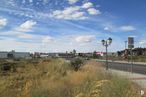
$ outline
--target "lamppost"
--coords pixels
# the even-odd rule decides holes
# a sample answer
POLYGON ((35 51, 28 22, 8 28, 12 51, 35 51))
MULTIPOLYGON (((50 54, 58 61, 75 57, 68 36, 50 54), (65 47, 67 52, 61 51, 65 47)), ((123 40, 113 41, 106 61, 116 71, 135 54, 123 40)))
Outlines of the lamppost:
POLYGON ((106 70, 108 70, 108 53, 107 55, 108 51, 108 48, 107 50, 108 46, 112 43, 112 38, 108 38, 107 40, 103 40, 101 41, 103 46, 107 47, 106 48, 106 70))

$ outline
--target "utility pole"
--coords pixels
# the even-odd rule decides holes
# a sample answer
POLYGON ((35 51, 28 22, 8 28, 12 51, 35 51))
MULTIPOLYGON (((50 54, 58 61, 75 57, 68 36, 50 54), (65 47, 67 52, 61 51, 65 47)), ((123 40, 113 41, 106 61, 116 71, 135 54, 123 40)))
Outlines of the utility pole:
POLYGON ((106 46, 105 44, 106 50, 106 70, 108 70, 108 51, 107 46, 108 48, 107 40, 106 42, 106 46))
POLYGON ((134 48, 134 38, 132 37, 128 37, 128 48, 130 49, 131 61, 131 71, 133 74, 133 53, 132 48, 134 48))
POLYGON ((128 59, 129 62, 128 56, 127 45, 127 41, 124 41, 125 45, 124 58, 124 59, 128 59))
POLYGON ((125 42, 125 51, 127 48, 127 41, 123 41, 125 42))

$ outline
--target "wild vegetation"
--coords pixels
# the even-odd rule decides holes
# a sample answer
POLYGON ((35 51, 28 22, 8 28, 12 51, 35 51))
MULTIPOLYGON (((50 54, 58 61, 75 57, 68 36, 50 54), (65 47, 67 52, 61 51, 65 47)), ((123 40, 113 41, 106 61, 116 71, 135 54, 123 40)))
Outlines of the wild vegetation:
POLYGON ((48 59, 42 60, 31 60, 19 61, 17 64, 16 69, 15 71, 3 72, 1 70, 0 81, 0 97, 139 97, 138 88, 131 82, 124 78, 121 78, 115 75, 110 74, 110 73, 105 71, 102 69, 100 64, 93 61, 89 61, 85 63, 76 71, 71 65, 70 63, 62 59, 48 59))

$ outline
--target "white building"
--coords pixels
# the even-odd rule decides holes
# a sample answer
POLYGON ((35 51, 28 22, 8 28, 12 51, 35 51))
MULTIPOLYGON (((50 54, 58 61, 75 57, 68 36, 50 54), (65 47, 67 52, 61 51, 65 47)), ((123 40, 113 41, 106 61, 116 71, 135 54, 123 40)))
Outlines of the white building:
POLYGON ((0 52, 0 58, 7 58, 8 52, 0 52))
POLYGON ((15 52, 14 54, 14 58, 30 58, 30 53, 26 52, 15 52))
POLYGON ((31 58, 30 53, 28 52, 18 52, 12 51, 10 52, 0 52, 0 56, 1 60, 3 58, 31 58))
POLYGON ((8 53, 8 58, 30 58, 31 57, 29 52, 18 52, 12 51, 8 53))

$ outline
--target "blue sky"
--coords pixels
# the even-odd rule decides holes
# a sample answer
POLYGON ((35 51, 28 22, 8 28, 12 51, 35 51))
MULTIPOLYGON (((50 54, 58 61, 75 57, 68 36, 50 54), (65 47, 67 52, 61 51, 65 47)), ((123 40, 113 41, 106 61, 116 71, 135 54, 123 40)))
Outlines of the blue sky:
POLYGON ((98 51, 104 51, 104 48, 101 43, 101 39, 106 39, 110 37, 113 39, 113 42, 109 48, 109 51, 116 51, 124 49, 125 45, 124 46, 124 41, 126 41, 129 36, 133 36, 135 39, 135 47, 145 47, 146 41, 146 32, 145 34, 146 28, 146 11, 145 13, 146 7, 146 0, 0 0, 0 51, 8 51, 12 50, 21 51, 36 52, 34 51, 41 52, 61 52, 70 51, 75 49, 79 52, 91 52, 95 50, 98 51))

